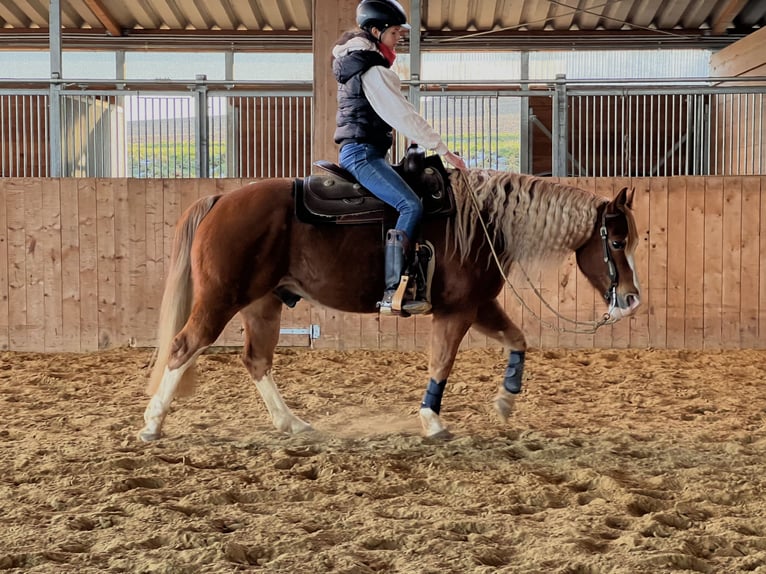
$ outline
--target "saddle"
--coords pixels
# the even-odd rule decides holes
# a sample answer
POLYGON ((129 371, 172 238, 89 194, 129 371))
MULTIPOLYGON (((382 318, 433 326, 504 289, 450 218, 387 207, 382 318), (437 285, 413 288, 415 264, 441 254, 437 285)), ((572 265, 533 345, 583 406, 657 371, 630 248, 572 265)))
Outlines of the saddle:
MULTIPOLYGON (((349 172, 336 164, 325 160, 320 160, 313 163, 327 174, 316 174, 294 180, 295 214, 300 221, 313 224, 361 224, 383 222, 387 211, 394 210, 357 182, 349 172)), ((403 159, 393 167, 422 200, 424 209, 423 218, 447 217, 455 212, 455 201, 449 182, 449 175, 438 155, 426 156, 424 148, 414 144, 409 146, 403 159)))

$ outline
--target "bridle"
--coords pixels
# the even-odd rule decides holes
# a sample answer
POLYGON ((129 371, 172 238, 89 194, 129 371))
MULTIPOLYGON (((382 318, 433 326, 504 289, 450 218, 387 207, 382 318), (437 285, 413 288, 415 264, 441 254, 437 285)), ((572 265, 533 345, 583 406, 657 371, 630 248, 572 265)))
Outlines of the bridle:
POLYGON ((603 253, 603 260, 607 267, 607 271, 610 282, 609 286, 603 295, 604 298, 611 308, 617 305, 617 295, 616 290, 618 283, 618 272, 608 244, 608 233, 606 225, 607 218, 619 217, 619 213, 608 214, 605 207, 601 220, 601 224, 599 229, 599 233, 602 241, 603 253))

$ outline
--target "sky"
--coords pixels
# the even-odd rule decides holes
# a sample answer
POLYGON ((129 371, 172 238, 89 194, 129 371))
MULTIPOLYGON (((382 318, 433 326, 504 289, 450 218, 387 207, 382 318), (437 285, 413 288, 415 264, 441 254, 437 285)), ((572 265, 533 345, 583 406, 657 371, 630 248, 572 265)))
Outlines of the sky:
MULTIPOLYGON (((531 52, 529 79, 552 80, 558 73, 565 73, 568 78, 676 78, 705 77, 709 75, 710 50, 655 50, 651 51, 531 52)), ((453 80, 496 81, 521 79, 519 52, 490 52, 452 53, 436 52, 423 54, 421 79, 428 81, 453 80)), ((126 79, 192 80, 199 74, 205 74, 209 80, 225 80, 225 57, 224 53, 126 52, 126 79)), ((284 53, 268 54, 260 53, 234 53, 234 79, 256 81, 313 80, 312 55, 307 53, 284 53)), ((115 52, 65 52, 61 55, 64 79, 116 79, 115 52)), ((0 52, 0 79, 45 79, 49 77, 50 61, 48 52, 0 52)), ((397 69, 402 77, 407 77, 408 55, 403 55, 397 60, 397 69)))

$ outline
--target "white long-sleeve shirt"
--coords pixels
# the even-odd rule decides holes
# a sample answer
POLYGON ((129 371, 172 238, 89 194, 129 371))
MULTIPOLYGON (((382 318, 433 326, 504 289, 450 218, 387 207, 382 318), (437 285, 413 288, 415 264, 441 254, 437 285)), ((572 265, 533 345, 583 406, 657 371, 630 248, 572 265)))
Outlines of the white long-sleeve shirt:
POLYGON ((413 105, 402 95, 400 78, 394 71, 383 66, 373 66, 361 76, 362 83, 367 100, 378 115, 398 132, 427 149, 432 150, 441 155, 447 153, 448 148, 441 137, 415 109, 413 105))

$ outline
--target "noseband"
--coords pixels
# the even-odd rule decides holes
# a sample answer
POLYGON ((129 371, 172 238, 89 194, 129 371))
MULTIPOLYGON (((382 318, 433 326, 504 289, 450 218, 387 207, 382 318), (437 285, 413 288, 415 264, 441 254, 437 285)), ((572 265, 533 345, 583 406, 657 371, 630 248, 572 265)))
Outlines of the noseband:
POLYGON ((611 307, 615 307, 617 300, 616 290, 618 283, 618 272, 609 248, 608 241, 608 236, 606 224, 607 218, 619 217, 619 214, 607 214, 607 210, 604 208, 601 224, 599 231, 602 242, 603 250, 603 260, 607 267, 607 270, 610 281, 610 285, 604 293, 603 297, 611 307))

